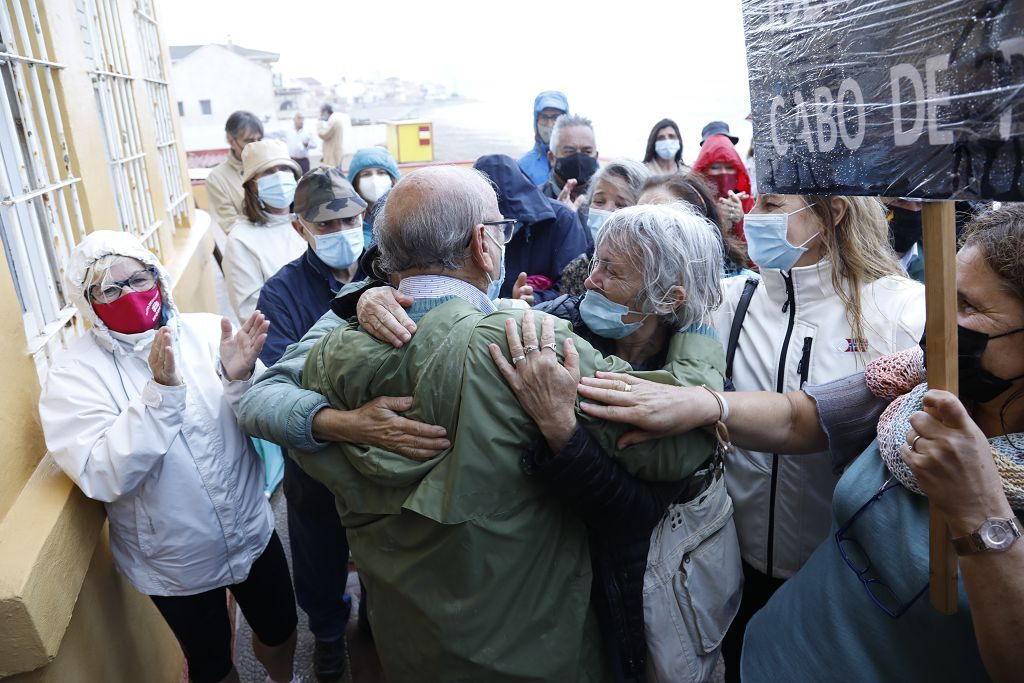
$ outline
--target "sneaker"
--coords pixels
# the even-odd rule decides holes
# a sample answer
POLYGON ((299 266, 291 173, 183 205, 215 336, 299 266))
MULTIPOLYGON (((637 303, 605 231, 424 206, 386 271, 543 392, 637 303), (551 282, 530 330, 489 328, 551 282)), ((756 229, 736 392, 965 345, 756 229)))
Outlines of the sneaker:
POLYGON ((346 647, 344 637, 331 641, 325 641, 316 639, 313 656, 313 668, 318 681, 325 683, 338 680, 344 675, 346 666, 346 647))

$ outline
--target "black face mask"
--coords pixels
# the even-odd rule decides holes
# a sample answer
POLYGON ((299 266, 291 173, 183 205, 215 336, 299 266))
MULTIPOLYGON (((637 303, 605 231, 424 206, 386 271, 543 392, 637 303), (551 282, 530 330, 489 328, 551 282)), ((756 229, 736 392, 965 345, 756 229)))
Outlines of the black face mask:
POLYGON ((554 172, 563 180, 577 179, 577 184, 573 195, 577 195, 585 189, 587 184, 597 169, 597 159, 578 152, 570 156, 556 159, 554 172))
MULTIPOLYGON (((992 336, 957 325, 958 349, 959 397, 965 400, 981 403, 991 401, 1011 387, 1013 382, 1023 377, 1022 375, 1007 379, 998 377, 981 366, 981 359, 989 340, 1024 332, 1022 328, 992 336)), ((926 354, 925 338, 923 334, 919 345, 926 354)))
POLYGON ((898 207, 890 207, 892 218, 890 222, 890 241, 895 251, 900 254, 904 254, 912 248, 914 244, 920 242, 922 238, 922 231, 921 212, 909 210, 898 207))

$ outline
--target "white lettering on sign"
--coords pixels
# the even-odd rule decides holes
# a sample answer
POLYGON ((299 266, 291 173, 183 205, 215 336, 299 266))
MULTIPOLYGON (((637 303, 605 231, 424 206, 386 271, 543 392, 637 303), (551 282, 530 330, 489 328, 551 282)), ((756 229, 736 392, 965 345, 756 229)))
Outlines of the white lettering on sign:
POLYGON ((950 99, 949 91, 938 92, 937 77, 939 72, 948 69, 950 55, 947 53, 930 57, 925 61, 925 75, 927 106, 927 118, 929 145, 951 145, 955 139, 951 130, 939 130, 939 106, 948 103, 950 99))
POLYGON ((785 101, 783 96, 779 95, 772 99, 770 106, 769 120, 770 126, 770 134, 773 146, 776 152, 781 156, 785 156, 789 151, 789 145, 784 143, 780 140, 777 122, 777 112, 783 109, 785 105, 785 101))
POLYGON ((848 150, 855 151, 860 148, 866 133, 866 117, 863 94, 861 87, 853 78, 847 78, 841 82, 836 100, 837 106, 842 113, 838 118, 840 136, 848 150), (855 135, 850 135, 847 123, 850 117, 847 112, 847 105, 846 101, 848 93, 853 95, 854 102, 852 106, 855 110, 853 118, 857 119, 857 131, 855 135))
POLYGON ((818 87, 813 92, 816 109, 816 118, 818 134, 818 149, 822 152, 831 152, 835 148, 839 138, 837 125, 835 121, 835 104, 831 96, 831 91, 825 87, 818 87), (829 132, 826 134, 826 127, 829 132))
POLYGON ((926 110, 924 82, 918 71, 913 65, 905 63, 893 66, 890 70, 890 77, 893 106, 893 116, 894 138, 896 147, 912 145, 919 139, 924 129, 926 110), (912 104, 915 108, 912 125, 908 128, 904 128, 902 95, 903 81, 909 82, 913 92, 912 104))
MULTIPOLYGON (((1024 57, 1024 37, 1017 37, 1004 40, 999 43, 999 51, 1003 54, 1005 59, 1008 63, 1013 61, 1013 56, 1024 57)), ((999 125, 1000 137, 1004 140, 1008 140, 1012 131, 1013 111, 1013 105, 1009 104, 1001 115, 999 125)))

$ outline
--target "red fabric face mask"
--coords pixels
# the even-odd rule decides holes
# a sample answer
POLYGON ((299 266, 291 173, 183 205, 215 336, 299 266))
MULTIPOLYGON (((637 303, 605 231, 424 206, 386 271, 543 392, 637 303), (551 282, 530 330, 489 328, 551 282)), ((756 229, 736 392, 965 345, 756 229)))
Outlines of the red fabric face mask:
POLYGON ((736 191, 738 184, 738 175, 734 172, 728 172, 709 176, 718 189, 719 197, 723 198, 727 198, 730 191, 736 191))
POLYGON ((162 297, 158 286, 146 292, 128 292, 113 302, 105 304, 94 303, 93 308, 99 318, 113 331, 126 334, 133 334, 147 331, 155 328, 162 310, 162 297))

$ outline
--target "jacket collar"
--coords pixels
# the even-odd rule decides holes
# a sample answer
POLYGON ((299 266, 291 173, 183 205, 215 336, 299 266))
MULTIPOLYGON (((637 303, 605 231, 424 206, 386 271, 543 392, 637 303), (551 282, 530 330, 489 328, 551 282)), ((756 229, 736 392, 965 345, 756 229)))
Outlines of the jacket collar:
POLYGON ((778 269, 761 269, 762 283, 770 300, 781 309, 788 299, 785 277, 791 278, 795 301, 820 300, 834 295, 832 283, 832 265, 830 260, 823 259, 816 264, 801 267, 793 268, 788 271, 782 271, 778 269))
POLYGON ((242 164, 241 160, 236 158, 229 148, 229 150, 227 157, 227 164, 233 169, 241 176, 243 172, 242 164))
POLYGON ((303 265, 310 272, 323 279, 328 285, 332 293, 335 294, 341 289, 341 285, 334 276, 332 271, 316 254, 312 247, 308 245, 304 256, 303 265))

